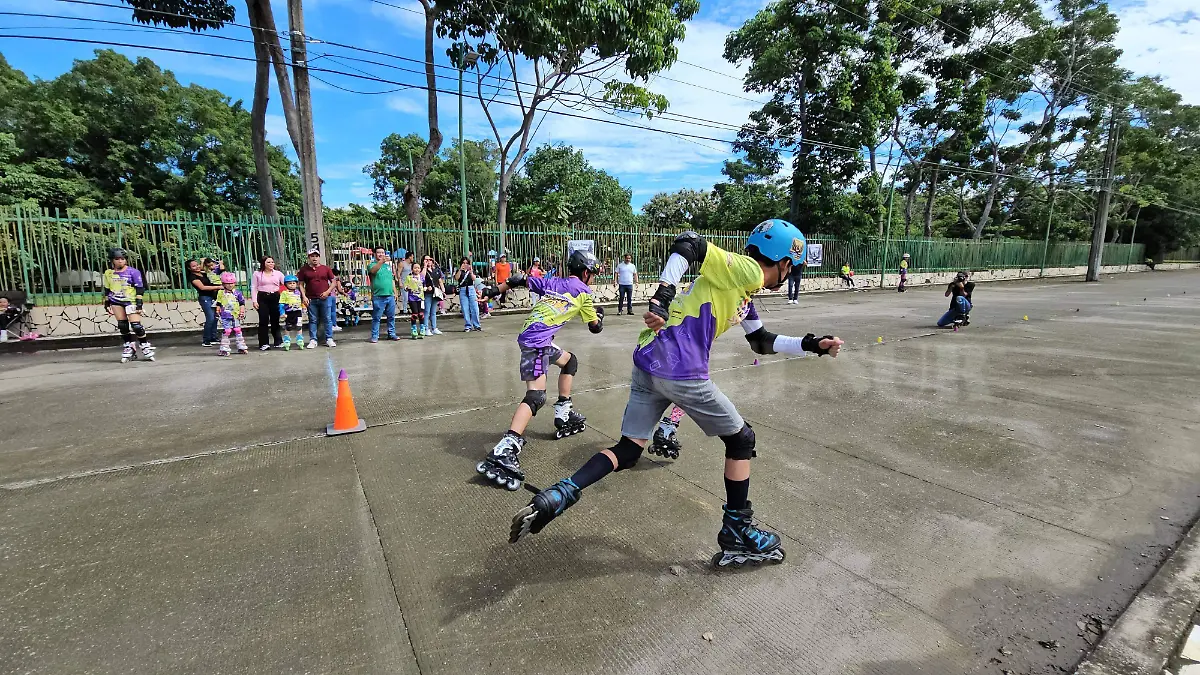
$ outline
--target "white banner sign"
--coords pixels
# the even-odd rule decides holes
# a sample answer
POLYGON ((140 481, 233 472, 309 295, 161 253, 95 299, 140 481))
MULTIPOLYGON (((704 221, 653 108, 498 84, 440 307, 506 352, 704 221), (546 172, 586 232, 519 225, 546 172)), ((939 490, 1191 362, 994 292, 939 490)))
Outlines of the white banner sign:
POLYGON ((823 263, 823 244, 817 243, 807 244, 807 252, 806 263, 808 267, 820 267, 823 263))

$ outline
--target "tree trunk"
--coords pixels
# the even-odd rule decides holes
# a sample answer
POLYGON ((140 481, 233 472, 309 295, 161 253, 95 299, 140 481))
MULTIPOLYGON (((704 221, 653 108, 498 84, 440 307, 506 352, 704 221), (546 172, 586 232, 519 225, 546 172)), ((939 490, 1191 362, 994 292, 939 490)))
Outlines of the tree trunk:
MULTIPOLYGON (((251 137, 256 173, 256 180, 261 212, 266 220, 272 225, 273 255, 282 260, 285 255, 283 235, 279 227, 278 216, 269 156, 269 149, 266 137, 265 122, 270 90, 270 55, 265 43, 267 35, 260 35, 258 31, 253 31, 255 58, 256 56, 255 84, 251 115, 251 137)), ((255 0, 247 0, 248 15, 255 13, 255 0)))
POLYGON ((808 73, 804 71, 800 73, 801 78, 796 96, 798 109, 797 117, 799 122, 800 135, 799 149, 794 161, 789 212, 789 220, 803 232, 811 230, 804 221, 800 212, 800 192, 803 186, 803 173, 807 166, 807 155, 808 151, 806 140, 808 135, 807 120, 807 91, 808 73))
POLYGON ((934 205, 940 170, 940 167, 935 167, 933 174, 930 180, 924 212, 924 237, 932 237, 932 226, 934 205))
POLYGON ((979 220, 973 229, 972 239, 979 240, 990 216, 990 212, 994 204, 1000 181, 1000 169, 998 167, 992 177, 979 220))
POLYGON ((326 246, 323 224, 323 206, 321 196, 321 183, 317 169, 314 129, 311 104, 311 93, 307 63, 307 50, 303 15, 302 0, 288 0, 289 27, 291 34, 293 76, 295 80, 296 108, 301 134, 301 147, 298 154, 300 160, 303 194, 306 245, 310 250, 317 249, 325 256, 326 246))
POLYGON ((301 142, 300 123, 284 53, 279 38, 270 0, 246 0, 249 8, 252 1, 257 11, 249 11, 248 16, 254 35, 266 37, 265 43, 270 54, 284 112, 285 124, 293 147, 298 157, 300 156, 301 142))
MULTIPOLYGON (((413 168, 412 174, 403 191, 403 197, 405 212, 414 229, 414 248, 420 256, 426 251, 420 213, 420 197, 423 184, 439 151, 443 141, 439 123, 437 99, 437 86, 434 56, 434 39, 435 17, 429 0, 420 0, 425 13, 425 29, 424 40, 428 114, 429 139, 424 151, 413 168)), ((460 152, 466 151, 460 147, 460 152)))
POLYGON ((916 178, 911 180, 905 197, 904 216, 905 221, 904 234, 905 238, 910 237, 913 212, 912 214, 915 197, 922 182, 924 170, 920 169, 916 178))

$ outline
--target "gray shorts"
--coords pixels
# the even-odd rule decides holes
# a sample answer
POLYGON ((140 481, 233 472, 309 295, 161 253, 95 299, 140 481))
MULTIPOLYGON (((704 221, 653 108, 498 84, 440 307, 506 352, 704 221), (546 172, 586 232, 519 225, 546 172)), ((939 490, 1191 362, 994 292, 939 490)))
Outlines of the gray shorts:
POLYGON ((526 382, 536 380, 540 377, 546 375, 549 364, 557 360, 564 353, 558 346, 553 344, 540 348, 520 347, 519 371, 521 380, 526 382))
POLYGON ((674 403, 693 419, 707 436, 726 436, 739 432, 744 425, 744 421, 732 403, 711 380, 671 380, 655 377, 634 366, 633 371, 629 399, 623 416, 621 434, 631 439, 650 439, 668 405, 674 403))

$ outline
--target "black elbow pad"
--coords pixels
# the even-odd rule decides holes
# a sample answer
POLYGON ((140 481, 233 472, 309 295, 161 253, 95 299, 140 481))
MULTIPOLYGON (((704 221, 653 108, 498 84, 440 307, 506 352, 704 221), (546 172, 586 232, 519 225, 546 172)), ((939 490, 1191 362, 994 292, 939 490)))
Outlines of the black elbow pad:
POLYGON ((691 231, 685 231, 676 238, 669 252, 671 254, 678 254, 685 258, 690 265, 699 262, 703 261, 707 250, 707 243, 702 236, 695 232, 691 231))
POLYGON ((775 354, 774 343, 777 336, 776 334, 766 331, 765 327, 761 327, 745 336, 752 350, 758 354, 775 354))

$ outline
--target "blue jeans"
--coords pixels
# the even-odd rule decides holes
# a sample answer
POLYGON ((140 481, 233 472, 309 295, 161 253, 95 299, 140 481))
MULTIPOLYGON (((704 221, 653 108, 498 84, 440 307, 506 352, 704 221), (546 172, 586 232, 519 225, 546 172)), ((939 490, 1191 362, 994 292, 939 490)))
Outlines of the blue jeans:
POLYGON ((208 343, 214 343, 218 341, 217 318, 215 310, 215 297, 205 296, 199 296, 198 300, 205 316, 202 335, 202 341, 208 343))
POLYGON ((789 300, 797 300, 802 284, 802 277, 790 275, 787 278, 787 296, 789 300))
POLYGON ((953 307, 949 310, 938 320, 937 324, 940 328, 951 324, 955 319, 960 317, 969 313, 972 307, 971 303, 963 296, 957 296, 954 301, 953 307))
POLYGON ((424 298, 425 320, 424 325, 427 333, 432 333, 432 331, 437 329, 437 311, 438 299, 431 295, 426 295, 424 298))
POLYGON ((620 314, 623 303, 627 306, 629 312, 632 312, 632 304, 633 288, 632 284, 618 284, 618 314, 620 314))
POLYGON ((333 340, 333 323, 335 311, 335 298, 332 294, 324 299, 310 299, 308 308, 309 326, 309 335, 311 340, 317 340, 318 325, 323 326, 324 339, 333 340))
POLYGON ((458 291, 460 303, 463 311, 464 323, 464 328, 481 328, 479 314, 479 310, 475 288, 473 286, 461 287, 458 291))
POLYGON ((394 296, 373 296, 371 339, 378 339, 381 319, 386 313, 387 323, 387 334, 389 338, 395 337, 395 326, 396 300, 394 296))

